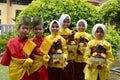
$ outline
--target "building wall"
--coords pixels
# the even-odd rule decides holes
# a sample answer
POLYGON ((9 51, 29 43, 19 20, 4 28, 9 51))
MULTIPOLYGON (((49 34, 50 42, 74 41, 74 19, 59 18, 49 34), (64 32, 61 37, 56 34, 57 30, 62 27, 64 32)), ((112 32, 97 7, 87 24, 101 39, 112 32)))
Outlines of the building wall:
POLYGON ((1 21, 1 24, 6 24, 7 22, 7 4, 3 3, 0 3, 0 7, 1 13, 0 17, 1 21))
MULTIPOLYGON (((15 19, 16 15, 16 10, 22 10, 26 8, 28 6, 26 5, 19 5, 13 4, 12 7, 12 18, 15 19)), ((12 23, 14 24, 15 23, 12 19, 12 23)))
POLYGON ((8 11, 7 4, 5 3, 0 3, 0 7, 1 13, 0 18, 1 20, 1 24, 14 24, 15 23, 12 19, 12 18, 15 19, 16 15, 16 10, 22 10, 26 8, 28 6, 26 5, 21 5, 11 4, 13 5, 9 8, 10 10, 9 14, 8 11), (10 16, 10 18, 8 18, 8 13, 10 16), (8 23, 8 19, 10 19, 9 22, 11 23, 8 23))

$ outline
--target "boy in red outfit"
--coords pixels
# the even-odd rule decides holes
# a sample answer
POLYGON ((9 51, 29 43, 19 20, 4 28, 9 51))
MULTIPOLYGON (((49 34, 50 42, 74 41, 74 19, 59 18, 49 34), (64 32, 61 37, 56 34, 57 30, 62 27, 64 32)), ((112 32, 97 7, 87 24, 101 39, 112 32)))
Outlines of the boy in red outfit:
POLYGON ((10 80, 29 80, 29 76, 27 75, 29 75, 28 70, 32 64, 33 60, 32 62, 32 59, 29 58, 29 56, 31 53, 35 46, 35 45, 30 39, 29 41, 27 35, 28 35, 30 28, 30 21, 31 19, 29 17, 25 16, 23 17, 22 18, 21 23, 19 25, 18 29, 19 35, 14 38, 10 39, 7 44, 6 49, 2 58, 1 63, 2 65, 9 66, 10 80), (31 46, 33 47, 28 47, 31 46))
POLYGON ((47 68, 45 66, 43 58, 43 53, 41 53, 40 48, 41 45, 44 39, 43 32, 44 32, 42 18, 41 17, 37 17, 37 16, 33 18, 33 31, 35 35, 32 39, 35 44, 37 45, 33 51, 32 55, 31 56, 32 60, 33 58, 33 64, 30 69, 30 75, 31 73, 30 77, 30 80, 48 80, 48 75, 47 68))

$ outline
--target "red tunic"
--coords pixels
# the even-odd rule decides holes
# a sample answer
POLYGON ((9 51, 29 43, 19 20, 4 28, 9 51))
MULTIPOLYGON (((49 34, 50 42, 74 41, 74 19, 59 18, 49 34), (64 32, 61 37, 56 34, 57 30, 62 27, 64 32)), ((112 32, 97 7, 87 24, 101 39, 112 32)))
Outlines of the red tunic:
MULTIPOLYGON (((1 63, 2 65, 9 66, 12 59, 10 58, 13 57, 19 59, 25 59, 26 58, 24 54, 22 54, 23 52, 23 48, 25 44, 28 39, 29 38, 27 38, 23 40, 21 40, 17 35, 17 37, 10 39, 7 44, 6 49, 2 58, 1 63)), ((29 79, 27 72, 26 72, 22 79, 23 80, 29 80, 28 77, 29 79)))
MULTIPOLYGON (((37 71, 30 75, 30 80, 48 80, 48 72, 45 66, 44 65, 37 70, 37 71)), ((36 46, 34 50, 33 49, 33 54, 35 54, 41 56, 40 52, 40 48, 42 41, 43 43, 44 37, 42 37, 39 39, 35 37, 33 38, 32 39, 34 43, 35 41, 36 46)), ((31 54, 31 59, 33 57, 34 58, 31 54)))

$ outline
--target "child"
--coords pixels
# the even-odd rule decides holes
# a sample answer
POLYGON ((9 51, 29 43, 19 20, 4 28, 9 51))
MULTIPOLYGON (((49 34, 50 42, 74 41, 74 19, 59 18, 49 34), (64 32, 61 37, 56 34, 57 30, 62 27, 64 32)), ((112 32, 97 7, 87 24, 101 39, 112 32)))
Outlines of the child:
POLYGON ((2 58, 1 63, 2 65, 9 66, 10 80, 29 80, 29 78, 28 74, 29 68, 32 64, 33 60, 32 62, 32 59, 29 58, 29 56, 34 48, 35 46, 35 45, 30 39, 29 41, 27 36, 29 32, 30 28, 30 21, 31 19, 29 17, 25 16, 23 16, 21 20, 21 22, 18 28, 19 35, 16 37, 9 40, 7 44, 6 49, 2 58))
POLYGON ((75 37, 76 40, 78 45, 77 52, 77 54, 75 58, 74 67, 75 80, 84 80, 84 75, 83 71, 86 64, 83 57, 85 52, 85 51, 88 41, 90 41, 92 37, 90 37, 92 36, 84 31, 87 29, 87 22, 83 19, 82 19, 77 22, 76 27, 78 32, 76 32, 75 37))
MULTIPOLYGON (((67 63, 66 58, 67 60, 67 53, 68 55, 67 50, 66 43, 65 39, 58 34, 58 33, 60 26, 59 22, 55 20, 54 20, 50 23, 50 27, 49 27, 51 34, 44 39, 47 39, 53 43, 51 44, 50 45, 51 47, 50 48, 48 52, 48 53, 50 57, 50 59, 48 63, 48 79, 51 80, 63 80, 63 70, 65 66, 66 68, 67 63)), ((49 46, 49 44, 47 45, 48 46, 49 46)))
POLYGON ((74 51, 75 53, 75 49, 71 49, 69 44, 72 44, 68 42, 71 42, 73 42, 73 43, 74 46, 74 37, 75 31, 69 29, 70 24, 71 20, 70 16, 67 14, 62 14, 60 17, 59 21, 60 23, 60 27, 61 25, 59 33, 65 40, 66 38, 68 52, 68 56, 67 60, 68 64, 65 68, 64 71, 64 80, 72 80, 74 76, 73 73, 74 75, 74 66, 73 68, 74 64, 73 66, 73 61, 75 57, 74 53, 75 55, 74 51), (73 41, 72 41, 70 40, 70 36, 72 36, 73 35, 72 39, 73 37, 73 39, 73 41))
POLYGON ((43 55, 40 51, 40 47, 44 39, 43 33, 44 31, 43 26, 43 22, 41 17, 37 17, 37 16, 33 18, 33 31, 35 35, 32 39, 33 42, 37 45, 33 51, 31 57, 33 59, 33 63, 30 69, 30 75, 31 73, 30 77, 30 80, 48 80, 48 73, 43 60, 43 55))
POLYGON ((104 37, 106 33, 106 29, 105 25, 99 23, 95 25, 94 26, 92 31, 92 35, 93 35, 95 39, 92 40, 88 42, 88 44, 86 50, 85 55, 84 57, 87 64, 86 65, 84 70, 85 76, 85 80, 108 80, 110 76, 109 70, 110 68, 111 63, 113 63, 114 59, 113 55, 112 54, 112 49, 110 43, 105 40, 104 41, 104 37))

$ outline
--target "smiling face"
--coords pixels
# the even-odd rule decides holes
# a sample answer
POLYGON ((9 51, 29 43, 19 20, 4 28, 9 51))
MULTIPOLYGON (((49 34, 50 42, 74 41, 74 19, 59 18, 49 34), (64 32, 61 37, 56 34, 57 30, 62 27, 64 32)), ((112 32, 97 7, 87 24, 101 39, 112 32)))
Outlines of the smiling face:
POLYGON ((58 26, 57 22, 54 22, 52 25, 51 29, 52 33, 57 34, 59 30, 59 26, 58 26))
POLYGON ((29 33, 30 29, 29 30, 30 26, 28 25, 22 25, 22 23, 18 29, 19 35, 19 37, 22 39, 26 38, 29 33))
POLYGON ((78 25, 78 31, 83 32, 85 31, 85 24, 82 22, 81 21, 78 25))
POLYGON ((95 33, 95 37, 100 40, 101 39, 104 37, 104 32, 102 28, 100 27, 98 27, 95 33))
POLYGON ((68 17, 67 17, 63 20, 63 24, 61 25, 65 28, 68 28, 70 25, 70 21, 68 17))
POLYGON ((40 38, 43 34, 44 30, 42 26, 43 25, 38 25, 34 27, 33 30, 33 31, 37 38, 40 38))

